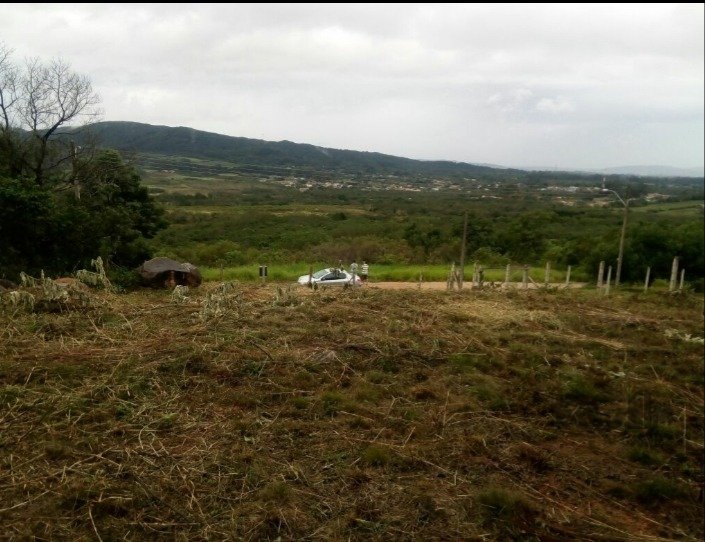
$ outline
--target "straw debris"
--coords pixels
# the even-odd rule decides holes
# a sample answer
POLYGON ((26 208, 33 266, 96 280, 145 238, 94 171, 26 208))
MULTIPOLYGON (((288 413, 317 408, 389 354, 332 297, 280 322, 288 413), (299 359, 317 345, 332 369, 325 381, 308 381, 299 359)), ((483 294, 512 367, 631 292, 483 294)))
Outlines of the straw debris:
POLYGON ((281 306, 273 303, 272 285, 207 284, 174 302, 176 292, 149 290, 120 294, 101 289, 84 293, 91 303, 83 309, 69 288, 67 302, 51 284, 34 279, 21 288, 12 307, 9 294, 3 294, 0 315, 0 537, 11 539, 144 539, 507 540, 701 540, 703 535, 703 346, 665 336, 669 328, 695 336, 703 327, 703 301, 689 295, 667 300, 601 296, 588 290, 557 294, 528 291, 509 297, 501 293, 382 290, 291 292, 300 302, 281 306), (61 311, 38 310, 39 303, 53 296, 61 311))

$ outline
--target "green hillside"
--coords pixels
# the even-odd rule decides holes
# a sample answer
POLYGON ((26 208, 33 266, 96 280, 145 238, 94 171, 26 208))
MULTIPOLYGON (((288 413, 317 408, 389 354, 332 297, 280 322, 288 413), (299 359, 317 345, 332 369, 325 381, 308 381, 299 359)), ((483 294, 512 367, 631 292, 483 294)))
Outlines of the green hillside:
POLYGON ((420 175, 477 175, 508 174, 510 170, 450 161, 420 161, 372 152, 364 152, 326 148, 286 141, 276 142, 228 136, 182 127, 155 126, 141 123, 116 121, 96 123, 90 127, 91 134, 97 137, 102 146, 133 152, 174 156, 204 158, 249 166, 258 171, 265 168, 297 170, 332 171, 344 173, 420 175))

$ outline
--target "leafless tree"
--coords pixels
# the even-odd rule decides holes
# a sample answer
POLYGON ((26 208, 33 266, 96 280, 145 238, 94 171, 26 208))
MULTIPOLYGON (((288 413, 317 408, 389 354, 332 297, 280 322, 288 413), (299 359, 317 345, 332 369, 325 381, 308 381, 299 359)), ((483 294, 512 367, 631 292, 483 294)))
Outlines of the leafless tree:
POLYGON ((0 113, 2 116, 2 123, 0 129, 3 133, 10 129, 10 113, 14 108, 18 98, 17 93, 17 68, 11 63, 10 58, 12 51, 1 43, 0 45, 0 113))
POLYGON ((63 60, 53 60, 47 64, 35 58, 27 60, 22 70, 10 61, 11 50, 0 45, 0 105, 2 117, 2 133, 5 144, 12 152, 16 167, 21 167, 24 173, 31 175, 37 184, 44 184, 47 180, 48 173, 64 169, 70 172, 63 180, 70 182, 71 168, 62 168, 70 161, 76 162, 76 147, 67 135, 76 133, 76 129, 96 119, 100 113, 98 106, 100 100, 87 77, 76 73, 63 60))
MULTIPOLYGON (((0 113, 1 117, 0 122, 0 166, 4 165, 10 175, 15 176, 21 173, 23 162, 18 142, 14 136, 14 113, 17 109, 18 103, 18 82, 19 76, 17 67, 11 61, 12 50, 0 43, 0 113)), ((4 168, 0 168, 2 174, 4 168)))

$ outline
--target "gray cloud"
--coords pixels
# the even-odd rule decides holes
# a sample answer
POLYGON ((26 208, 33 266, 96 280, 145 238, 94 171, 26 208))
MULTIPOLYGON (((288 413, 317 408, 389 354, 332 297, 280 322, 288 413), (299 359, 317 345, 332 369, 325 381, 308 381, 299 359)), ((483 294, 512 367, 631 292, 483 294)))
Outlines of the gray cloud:
POLYGON ((9 4, 0 19, 0 39, 15 50, 17 61, 26 56, 63 57, 78 71, 88 74, 102 97, 106 119, 188 126, 233 135, 384 152, 417 158, 568 167, 599 167, 632 164, 664 164, 687 167, 704 164, 703 4, 516 5, 368 5, 228 5, 138 4, 85 5, 9 4))

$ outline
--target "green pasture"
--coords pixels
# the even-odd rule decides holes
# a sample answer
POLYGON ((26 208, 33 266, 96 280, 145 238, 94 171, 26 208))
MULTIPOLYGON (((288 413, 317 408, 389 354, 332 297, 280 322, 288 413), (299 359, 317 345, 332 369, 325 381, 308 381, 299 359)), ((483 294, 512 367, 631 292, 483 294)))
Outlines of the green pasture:
POLYGON ((630 210, 638 214, 655 215, 665 217, 686 217, 690 218, 698 216, 703 216, 703 201, 692 200, 690 201, 669 202, 659 203, 653 203, 645 206, 631 207, 630 210))
MULTIPOLYGON (((438 264, 420 265, 401 265, 379 264, 370 266, 369 281, 374 282, 401 282, 420 281, 430 282, 447 281, 451 266, 438 264)), ((222 267, 200 267, 201 273, 205 281, 235 281, 248 282, 261 280, 259 276, 259 264, 222 267)), ((314 272, 332 264, 319 262, 315 264, 299 263, 266 265, 268 274, 267 280, 281 282, 296 281, 299 276, 307 274, 312 266, 314 272)), ((483 276, 485 281, 493 282, 504 281, 506 268, 493 267, 484 269, 483 276)), ((545 267, 529 267, 529 278, 538 283, 543 283, 545 279, 545 267)), ((567 269, 551 269, 550 278, 552 283, 565 282, 567 269)), ((591 280, 582 269, 571 269, 571 281, 586 282, 591 280)), ((521 282, 523 275, 522 266, 513 266, 510 273, 510 282, 521 282)), ((474 264, 468 264, 465 268, 465 281, 471 280, 473 274, 474 264)), ((348 270, 350 265, 343 265, 348 270)))

